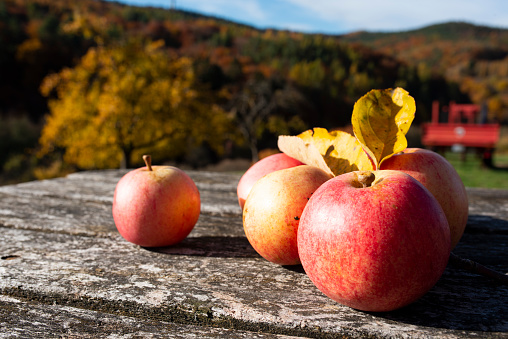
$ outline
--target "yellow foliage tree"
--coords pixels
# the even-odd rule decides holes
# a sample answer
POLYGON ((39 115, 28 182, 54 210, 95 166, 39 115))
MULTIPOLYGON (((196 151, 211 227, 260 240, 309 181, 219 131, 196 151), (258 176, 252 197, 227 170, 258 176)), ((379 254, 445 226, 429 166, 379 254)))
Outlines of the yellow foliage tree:
POLYGON ((41 86, 41 91, 44 95, 53 97, 49 101, 50 112, 40 138, 41 156, 57 148, 64 149, 64 161, 85 169, 96 168, 130 167, 134 159, 140 159, 143 152, 149 152, 156 158, 177 156, 183 154, 190 141, 199 144, 206 141, 219 152, 228 133, 229 120, 224 112, 200 91, 196 90, 191 60, 183 57, 170 57, 162 42, 152 42, 144 43, 132 41, 122 46, 91 48, 74 68, 69 68, 45 78, 41 86))

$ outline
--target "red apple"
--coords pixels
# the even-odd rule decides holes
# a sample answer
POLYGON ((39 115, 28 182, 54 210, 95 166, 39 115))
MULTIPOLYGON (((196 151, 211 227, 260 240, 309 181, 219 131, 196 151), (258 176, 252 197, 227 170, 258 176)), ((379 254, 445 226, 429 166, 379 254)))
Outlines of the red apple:
POLYGON ((425 294, 438 280, 446 267, 450 252, 450 232, 444 212, 437 201, 423 185, 413 178, 401 171, 368 171, 364 172, 351 172, 338 176, 319 187, 309 201, 301 217, 298 233, 298 249, 303 268, 313 283, 325 294, 341 304, 364 311, 390 311, 410 304, 425 294))
POLYGON ((184 172, 176 167, 168 166, 151 166, 149 157, 144 156, 147 167, 140 168, 132 171, 123 176, 117 184, 114 194, 112 211, 115 224, 120 234, 129 242, 145 247, 157 247, 173 245, 183 240, 191 232, 199 217, 200 211, 200 194, 193 180, 184 172))
POLYGON ((319 186, 331 178, 331 176, 319 168, 306 165, 302 165, 269 173, 257 181, 254 185, 246 200, 243 212, 243 224, 245 233, 250 243, 257 252, 268 261, 281 265, 295 265, 300 263, 297 244, 297 234, 299 222, 302 212, 310 197, 319 186))
POLYGON ((293 167, 303 165, 303 163, 282 153, 277 153, 262 159, 254 164, 244 173, 239 182, 237 188, 237 194, 240 207, 243 209, 246 199, 253 185, 266 174, 279 170, 293 167))
POLYGON ((420 182, 431 192, 441 205, 449 223, 451 235, 451 248, 453 249, 461 239, 468 220, 468 197, 463 182, 454 168, 444 157, 432 151, 418 148, 409 148, 398 154, 386 160, 381 165, 381 169, 400 170, 412 176, 420 182))

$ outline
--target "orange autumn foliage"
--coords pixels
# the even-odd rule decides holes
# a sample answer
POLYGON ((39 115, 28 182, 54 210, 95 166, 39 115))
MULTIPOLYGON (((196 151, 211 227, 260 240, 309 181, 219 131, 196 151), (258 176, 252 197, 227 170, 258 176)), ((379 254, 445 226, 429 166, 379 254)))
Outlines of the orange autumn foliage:
POLYGON ((134 159, 140 158, 140 154, 148 150, 155 156, 173 156, 185 150, 190 137, 197 144, 206 141, 220 150, 224 138, 227 134, 228 119, 224 112, 211 101, 201 99, 202 93, 194 89, 194 75, 190 58, 170 57, 162 48, 162 42, 131 42, 124 46, 91 48, 76 67, 66 69, 45 78, 41 86, 41 92, 47 96, 55 92, 57 97, 49 100, 50 113, 40 139, 41 155, 47 154, 55 148, 65 149, 64 160, 81 168, 106 168, 117 167, 123 162, 128 168, 134 159))

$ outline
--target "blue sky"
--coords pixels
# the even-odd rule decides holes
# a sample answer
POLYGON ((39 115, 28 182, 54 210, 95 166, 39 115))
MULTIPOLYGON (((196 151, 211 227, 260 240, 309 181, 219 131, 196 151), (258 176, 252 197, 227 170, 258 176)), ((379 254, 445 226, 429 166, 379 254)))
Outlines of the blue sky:
POLYGON ((504 28, 508 28, 508 0, 502 0, 351 0, 171 0, 115 0, 115 1, 133 5, 161 7, 169 8, 173 2, 177 8, 215 16, 250 25, 259 28, 269 28, 286 29, 310 33, 343 34, 360 30, 379 31, 391 31, 408 30, 432 24, 450 21, 464 21, 477 24, 504 28))

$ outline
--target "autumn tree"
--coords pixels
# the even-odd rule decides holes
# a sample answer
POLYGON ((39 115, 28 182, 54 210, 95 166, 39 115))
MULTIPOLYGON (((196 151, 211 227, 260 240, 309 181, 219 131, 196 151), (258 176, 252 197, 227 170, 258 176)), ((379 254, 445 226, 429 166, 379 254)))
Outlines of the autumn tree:
POLYGON ((54 97, 49 100, 50 111, 40 139, 41 154, 46 154, 57 148, 64 150, 64 160, 81 168, 131 167, 134 159, 141 158, 141 152, 149 152, 156 158, 164 158, 182 155, 190 143, 200 144, 206 142, 219 152, 228 133, 229 120, 226 115, 209 97, 203 98, 205 94, 196 89, 191 59, 183 57, 170 56, 161 42, 148 42, 133 41, 121 46, 91 48, 74 68, 67 68, 59 73, 46 77, 41 86, 42 94, 54 97))
POLYGON ((252 162, 258 161, 258 143, 264 131, 268 131, 277 134, 284 134, 300 132, 306 128, 304 121, 300 116, 301 110, 309 104, 304 96, 293 86, 289 83, 284 81, 278 81, 273 78, 268 79, 257 76, 252 76, 245 84, 231 99, 227 106, 234 117, 236 123, 249 147, 251 152, 252 162))

